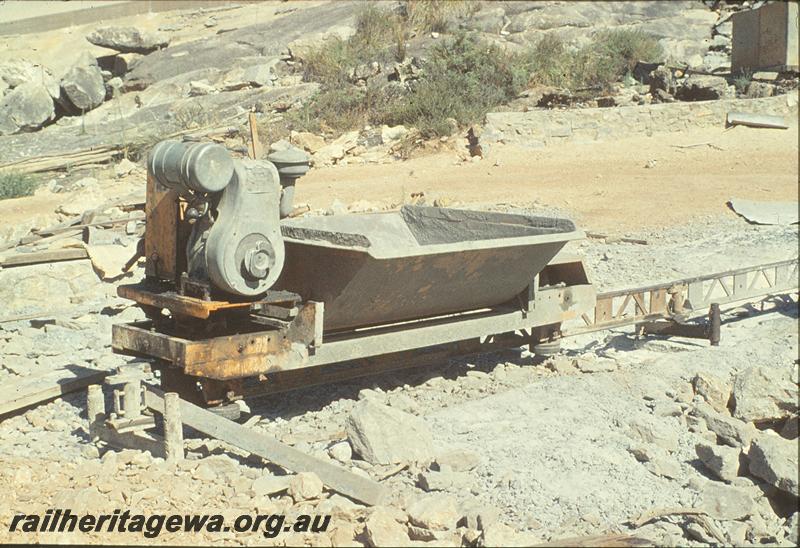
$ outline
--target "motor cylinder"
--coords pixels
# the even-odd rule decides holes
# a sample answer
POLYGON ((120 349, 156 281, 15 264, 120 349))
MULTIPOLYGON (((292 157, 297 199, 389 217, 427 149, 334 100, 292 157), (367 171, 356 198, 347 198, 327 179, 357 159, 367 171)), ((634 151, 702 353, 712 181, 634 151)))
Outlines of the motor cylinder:
POLYGON ((191 191, 206 193, 218 192, 224 189, 230 181, 234 171, 234 161, 226 149, 219 144, 180 141, 174 140, 167 140, 157 143, 148 156, 148 169, 158 182, 169 188, 184 192, 191 191))

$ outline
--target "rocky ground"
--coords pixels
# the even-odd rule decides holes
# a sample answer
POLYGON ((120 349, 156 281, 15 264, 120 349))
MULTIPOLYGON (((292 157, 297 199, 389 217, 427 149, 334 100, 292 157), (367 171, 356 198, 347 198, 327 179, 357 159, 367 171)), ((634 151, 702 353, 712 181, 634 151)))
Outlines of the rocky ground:
MULTIPOLYGON (((369 508, 326 489, 314 475, 296 475, 187 429, 187 460, 172 465, 139 451, 117 451, 90 442, 83 393, 73 393, 0 420, 0 541, 7 542, 218 544, 488 546, 534 544, 595 535, 630 534, 656 545, 796 545, 798 541, 798 309, 796 301, 725 310, 721 346, 684 338, 635 338, 630 330, 619 329, 568 338, 560 355, 542 361, 521 348, 247 401, 241 422, 296 448, 382 482, 392 493, 383 506, 369 508), (260 533, 164 534, 154 540, 135 535, 10 534, 7 528, 15 512, 32 513, 55 507, 100 512, 123 508, 141 512, 332 514, 331 529, 320 535, 288 533, 266 540, 260 533)), ((245 115, 255 110, 263 129, 313 94, 317 84, 302 81, 302 51, 310 45, 353 32, 354 10, 350 3, 262 3, 219 9, 186 10, 42 33, 26 41, 0 37, 0 164, 92 147, 112 146, 117 156, 48 171, 34 196, 0 201, 0 261, 42 251, 84 248, 88 259, 0 268, 0 381, 9 387, 59 368, 135 368, 157 383, 147 363, 111 353, 111 325, 143 318, 141 311, 116 295, 116 286, 142 278, 141 263, 124 276, 120 270, 144 231, 141 215, 126 206, 143 200, 145 171, 133 145, 172 132, 203 129, 241 156, 246 147, 245 115), (36 119, 8 115, 19 106, 36 119), (40 241, 30 230, 52 229, 40 241), (97 225, 71 231, 77 223, 97 225)), ((312 155, 314 167, 297 185, 301 214, 319 215, 391 209, 406 203, 522 211, 569 217, 594 237, 568 246, 583 259, 598 291, 625 288, 797 257, 798 227, 751 225, 726 207, 730 198, 776 201, 797 200, 797 124, 786 131, 708 128, 601 143, 557 145, 535 150, 498 143, 474 157, 463 133, 420 144, 420 155, 404 160, 403 148, 414 128, 368 127, 338 136, 293 132, 286 138, 312 155)), ((654 84, 621 85, 605 105, 691 100, 690 90, 712 90, 716 97, 768 95, 787 91, 771 80, 738 90, 721 73, 730 59, 730 13, 751 5, 722 2, 665 3, 656 12, 650 3, 619 3, 497 2, 457 23, 513 50, 554 32, 579 45, 596 29, 622 25, 655 33, 673 62, 654 84)), ((527 92, 507 109, 542 108, 556 96, 527 92)), ((382 67, 365 78, 414 75, 414 64, 382 67)), ((592 108, 598 104, 570 99, 559 107, 592 108)), ((423 49, 440 38, 425 34, 413 45, 423 49)))
MULTIPOLYGON (((372 477, 391 487, 392 496, 385 507, 367 508, 326 490, 290 488, 292 476, 212 440, 190 435, 187 460, 176 467, 137 451, 118 452, 91 444, 87 436, 83 394, 70 395, 0 422, 3 493, 0 497, 4 529, 13 513, 67 504, 76 511, 122 507, 152 512, 172 509, 233 514, 252 512, 333 512, 334 530, 321 537, 279 536, 274 542, 342 545, 415 543, 435 545, 531 543, 604 533, 633 533, 660 545, 747 544, 793 545, 797 537, 797 306, 792 304, 768 313, 745 307, 726 312, 721 346, 714 348, 701 341, 653 337, 639 341, 624 329, 569 338, 563 353, 540 364, 526 352, 510 351, 285 394, 248 402, 247 424, 297 448, 372 477), (643 514, 677 509, 703 510, 703 515, 676 513, 638 521, 643 514)), ((718 218, 644 236, 659 240, 649 245, 589 240, 575 244, 600 289, 618 288, 785 258, 796 254, 797 228, 747 225, 742 219, 718 218)), ((2 363, 5 382, 65 363, 111 368, 129 360, 109 353, 110 323, 138 318, 138 310, 109 295, 106 284, 86 283, 85 314, 56 314, 47 322, 26 321, 2 323, 2 363)), ((261 543, 262 536, 209 535, 205 542, 261 543)), ((70 536, 4 536, 14 541, 66 541, 70 536)), ((196 542, 197 538, 161 535, 159 543, 196 542)), ((79 278, 75 263, 49 267, 79 278)), ((89 541, 140 541, 101 534, 89 541)))

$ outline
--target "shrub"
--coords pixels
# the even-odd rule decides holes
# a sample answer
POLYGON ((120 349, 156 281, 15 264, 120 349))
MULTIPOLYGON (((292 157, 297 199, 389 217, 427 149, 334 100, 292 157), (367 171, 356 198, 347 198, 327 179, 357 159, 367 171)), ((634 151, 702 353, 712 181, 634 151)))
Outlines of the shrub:
POLYGON ((647 62, 654 62, 663 59, 663 50, 655 38, 639 30, 619 29, 599 32, 594 38, 591 44, 581 49, 576 58, 576 71, 583 85, 607 88, 611 83, 619 81, 622 77, 631 72, 638 61, 647 62))
POLYGON ((424 75, 411 90, 407 97, 389 104, 388 109, 376 122, 391 124, 402 124, 416 126, 425 137, 448 135, 453 129, 450 117, 460 124, 468 124, 479 120, 492 108, 509 101, 527 86, 530 72, 528 59, 523 56, 508 54, 498 47, 487 43, 472 35, 460 33, 452 39, 439 43, 432 49, 430 58, 424 67, 424 75))
POLYGON ((576 78, 575 69, 575 55, 569 52, 562 40, 556 34, 548 34, 539 41, 528 54, 532 83, 540 85, 567 88, 573 87, 576 78))
POLYGON ((407 0, 406 5, 407 20, 412 27, 424 32, 448 32, 452 20, 458 16, 472 14, 481 7, 477 2, 470 0, 407 0))
POLYGON ((0 172, 0 200, 28 196, 32 195, 39 185, 39 181, 27 174, 11 171, 0 172))

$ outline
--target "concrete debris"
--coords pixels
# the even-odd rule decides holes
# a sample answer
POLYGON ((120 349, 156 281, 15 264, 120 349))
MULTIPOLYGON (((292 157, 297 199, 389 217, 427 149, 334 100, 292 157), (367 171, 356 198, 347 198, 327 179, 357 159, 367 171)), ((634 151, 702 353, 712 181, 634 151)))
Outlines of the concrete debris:
POLYGON ((800 216, 798 209, 799 204, 796 202, 763 202, 740 199, 732 199, 727 203, 731 209, 751 223, 766 225, 789 225, 798 223, 800 216))
POLYGON ((135 27, 110 26, 98 28, 85 37, 92 44, 112 49, 122 53, 148 53, 160 48, 166 47, 169 43, 169 37, 164 33, 144 31, 135 27))
POLYGON ((787 418, 798 410, 798 387, 792 376, 797 374, 795 366, 786 367, 766 366, 756 366, 747 369, 736 375, 733 385, 734 417, 747 422, 756 422, 775 421, 787 418))
POLYGON ((800 490, 798 486, 798 447, 796 441, 786 440, 774 434, 764 433, 755 438, 751 443, 748 455, 750 461, 749 469, 752 474, 763 479, 775 487, 800 498, 800 490))
POLYGON ((737 448, 700 443, 695 446, 695 450, 697 455, 706 467, 718 478, 730 483, 737 477, 740 465, 741 450, 737 448))
POLYGON ((371 464, 390 464, 408 461, 429 461, 433 456, 433 442, 431 433, 424 421, 419 418, 399 410, 366 399, 359 402, 352 411, 346 422, 346 431, 354 453, 371 464))

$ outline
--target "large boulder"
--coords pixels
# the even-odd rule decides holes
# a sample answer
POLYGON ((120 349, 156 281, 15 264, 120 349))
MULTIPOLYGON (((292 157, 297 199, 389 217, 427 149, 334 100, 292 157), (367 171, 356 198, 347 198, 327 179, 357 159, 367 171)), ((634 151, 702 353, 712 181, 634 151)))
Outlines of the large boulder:
POLYGON ((165 47, 169 44, 169 37, 163 33, 144 31, 134 27, 111 26, 99 28, 87 35, 86 39, 91 43, 102 47, 106 47, 124 53, 147 53, 165 47))
POLYGON ((27 82, 16 87, 5 95, 0 102, 0 135, 6 135, 24 131, 34 131, 40 128, 55 117, 55 110, 52 95, 43 84, 32 82, 27 82))
POLYGON ((346 431, 355 453, 365 460, 373 464, 389 464, 410 461, 423 461, 430 460, 434 453, 431 433, 423 420, 415 416, 366 399, 358 403, 346 421, 346 431))
POLYGON ((787 418, 798 409, 798 388, 792 376, 792 368, 786 367, 778 367, 756 366, 744 370, 735 377, 733 386, 734 416, 742 420, 750 422, 776 421, 787 418))
POLYGON ((69 110, 77 112, 87 112, 102 104, 106 96, 106 89, 100 68, 96 65, 81 64, 72 67, 62 78, 61 84, 64 106, 69 110))
POLYGON ((792 494, 796 497, 800 497, 800 490, 798 486, 798 447, 795 441, 786 440, 776 435, 763 434, 752 441, 748 455, 750 460, 749 469, 753 475, 763 479, 778 489, 792 494))

